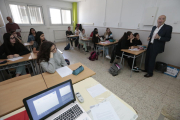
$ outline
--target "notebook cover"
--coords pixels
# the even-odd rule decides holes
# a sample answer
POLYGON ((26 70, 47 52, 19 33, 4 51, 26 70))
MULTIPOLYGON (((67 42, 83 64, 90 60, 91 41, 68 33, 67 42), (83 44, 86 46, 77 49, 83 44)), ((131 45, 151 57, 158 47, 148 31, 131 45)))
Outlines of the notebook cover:
POLYGON ((5 120, 29 120, 29 119, 28 115, 26 111, 27 110, 23 111, 8 118, 4 119, 5 120))

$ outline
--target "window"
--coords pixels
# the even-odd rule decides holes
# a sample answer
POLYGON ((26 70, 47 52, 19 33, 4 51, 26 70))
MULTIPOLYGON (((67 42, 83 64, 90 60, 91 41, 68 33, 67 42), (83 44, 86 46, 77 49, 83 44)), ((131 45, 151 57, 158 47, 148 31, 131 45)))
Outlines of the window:
POLYGON ((63 24, 71 24, 71 11, 69 10, 62 10, 62 18, 63 24))
POLYGON ((0 27, 3 27, 4 25, 3 16, 2 18, 1 10, 0 13, 0 27))
POLYGON ((51 24, 61 24, 61 16, 60 9, 52 8, 50 8, 50 14, 51 20, 51 24))
POLYGON ((30 17, 31 24, 43 24, 42 14, 41 9, 41 7, 32 6, 28 6, 29 13, 30 17))
POLYGON ((18 5, 10 4, 10 8, 12 15, 14 19, 14 22, 22 24, 29 24, 28 15, 27 17, 26 7, 22 5, 18 5))
POLYGON ((59 8, 52 8, 48 9, 50 10, 50 16, 51 24, 71 24, 71 10, 62 10, 59 8))
POLYGON ((44 24, 43 20, 42 9, 41 7, 37 6, 28 5, 24 4, 9 4, 11 13, 15 23, 22 24, 44 24))

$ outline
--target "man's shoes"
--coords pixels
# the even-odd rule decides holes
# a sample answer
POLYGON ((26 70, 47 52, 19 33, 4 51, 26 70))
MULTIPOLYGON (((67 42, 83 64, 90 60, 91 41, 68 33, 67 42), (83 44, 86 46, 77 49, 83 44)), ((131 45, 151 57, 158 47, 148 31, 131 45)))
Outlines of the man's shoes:
POLYGON ((147 72, 147 70, 140 70, 143 72, 147 72))
POLYGON ((152 77, 154 75, 147 74, 143 76, 145 77, 149 78, 147 77, 152 77))

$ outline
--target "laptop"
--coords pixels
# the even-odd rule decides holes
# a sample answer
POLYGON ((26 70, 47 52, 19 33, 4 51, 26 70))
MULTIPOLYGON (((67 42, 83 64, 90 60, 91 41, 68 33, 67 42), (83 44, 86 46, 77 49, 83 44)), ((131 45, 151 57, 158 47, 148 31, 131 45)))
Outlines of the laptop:
POLYGON ((91 120, 91 119, 85 111, 79 104, 76 100, 75 97, 74 91, 71 80, 68 80, 64 82, 47 89, 28 97, 24 99, 23 98, 23 102, 27 112, 30 119, 31 120, 91 120))

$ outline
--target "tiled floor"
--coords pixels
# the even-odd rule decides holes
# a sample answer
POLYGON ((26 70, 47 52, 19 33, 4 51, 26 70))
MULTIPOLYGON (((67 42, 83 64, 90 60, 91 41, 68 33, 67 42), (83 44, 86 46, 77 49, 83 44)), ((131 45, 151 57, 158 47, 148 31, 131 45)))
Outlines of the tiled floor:
POLYGON ((108 70, 111 65, 109 62, 110 60, 105 59, 104 65, 102 62, 102 57, 99 57, 99 60, 95 61, 89 61, 88 58, 90 54, 91 53, 84 54, 84 52, 81 52, 76 48, 67 51, 63 51, 64 47, 65 47, 65 43, 57 43, 57 46, 63 53, 64 58, 66 58, 70 60, 71 64, 79 62, 83 63, 85 65, 97 73, 92 77, 95 79, 126 102, 134 108, 138 113, 138 120, 156 120, 158 117, 162 108, 164 108, 169 114, 173 116, 178 120, 180 120, 180 80, 171 77, 161 73, 155 72, 154 71, 154 76, 150 78, 145 78, 142 76, 146 73, 141 72, 137 73, 133 73, 133 75, 130 79, 130 70, 127 66, 127 64, 125 61, 125 66, 123 70, 119 73, 119 75, 114 77, 108 73, 108 70))

